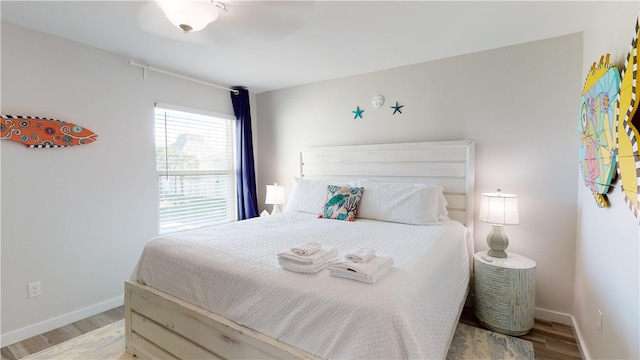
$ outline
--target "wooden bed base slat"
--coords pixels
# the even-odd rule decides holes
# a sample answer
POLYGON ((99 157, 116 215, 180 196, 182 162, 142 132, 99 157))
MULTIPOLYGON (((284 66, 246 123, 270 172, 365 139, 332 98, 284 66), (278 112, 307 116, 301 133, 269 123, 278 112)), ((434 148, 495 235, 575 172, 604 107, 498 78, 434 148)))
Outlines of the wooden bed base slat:
POLYGON ((192 343, 180 336, 178 336, 169 330, 146 318, 141 316, 137 313, 133 313, 131 322, 135 337, 133 343, 135 344, 138 342, 145 347, 151 345, 151 358, 188 359, 210 359, 217 357, 213 354, 201 348, 192 345, 192 343), (172 350, 176 356, 167 352, 154 344, 168 344, 172 343, 172 350), (140 334, 143 334, 149 338, 143 338, 140 334))
POLYGON ((125 285, 125 306, 126 352, 144 359, 223 359, 227 358, 242 359, 319 359, 312 355, 222 317, 147 286, 127 281, 125 285), (169 349, 164 347, 170 343, 169 349))
POLYGON ((131 346, 127 346, 127 350, 128 348, 134 349, 136 350, 129 353, 136 356, 137 359, 148 360, 162 359, 165 360, 179 360, 179 359, 168 353, 151 342, 148 341, 134 332, 131 336, 132 339, 131 346))

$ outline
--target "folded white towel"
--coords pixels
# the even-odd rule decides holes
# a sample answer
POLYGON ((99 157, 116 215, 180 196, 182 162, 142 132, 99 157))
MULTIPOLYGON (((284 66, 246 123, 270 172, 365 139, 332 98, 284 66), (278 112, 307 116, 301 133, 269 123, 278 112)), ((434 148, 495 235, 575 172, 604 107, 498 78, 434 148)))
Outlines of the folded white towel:
POLYGON ((330 276, 339 277, 366 283, 371 284, 376 282, 384 275, 388 272, 390 268, 385 269, 387 270, 381 270, 377 272, 371 277, 364 277, 356 273, 338 269, 329 269, 330 276))
POLYGON ((295 272, 304 273, 316 273, 326 268, 328 262, 325 262, 317 264, 309 264, 305 265, 285 259, 279 257, 278 261, 281 267, 287 270, 295 272))
POLYGON ((302 256, 308 256, 320 250, 322 246, 318 243, 314 242, 309 242, 305 244, 300 244, 295 246, 290 249, 290 251, 297 255, 302 256))
POLYGON ((301 264, 306 265, 312 264, 316 265, 324 263, 333 258, 337 256, 337 247, 322 247, 321 249, 312 254, 308 256, 303 256, 297 255, 289 250, 278 253, 278 259, 284 259, 301 264))
POLYGON ((348 252, 345 256, 346 259, 356 263, 365 263, 376 257, 376 253, 374 249, 368 248, 361 248, 348 252))
POLYGON ((368 283, 374 283, 392 267, 394 262, 391 256, 378 255, 367 263, 356 263, 345 259, 339 260, 332 260, 329 264, 330 275, 361 281, 368 283))

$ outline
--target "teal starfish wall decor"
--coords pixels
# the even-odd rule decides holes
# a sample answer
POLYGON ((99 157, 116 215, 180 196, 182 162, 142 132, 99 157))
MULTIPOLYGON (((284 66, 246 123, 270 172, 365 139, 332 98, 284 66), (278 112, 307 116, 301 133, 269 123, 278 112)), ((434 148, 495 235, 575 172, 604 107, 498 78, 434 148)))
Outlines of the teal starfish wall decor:
POLYGON ((364 110, 359 108, 359 106, 357 106, 356 110, 352 111, 354 114, 354 119, 357 119, 358 117, 362 118, 362 114, 364 111, 364 110))
POLYGON ((402 114, 401 108, 405 106, 403 105, 399 105, 398 101, 397 100, 395 106, 391 106, 390 108, 394 109, 392 116, 393 115, 397 114, 395 113, 397 112, 401 114, 402 114))

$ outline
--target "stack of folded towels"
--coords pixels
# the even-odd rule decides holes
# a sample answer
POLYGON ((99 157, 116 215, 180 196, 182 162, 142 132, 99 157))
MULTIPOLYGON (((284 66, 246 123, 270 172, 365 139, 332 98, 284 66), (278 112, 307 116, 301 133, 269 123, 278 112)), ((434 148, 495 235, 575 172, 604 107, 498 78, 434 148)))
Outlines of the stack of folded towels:
POLYGON ((377 255, 374 249, 366 248, 360 248, 348 253, 347 253, 344 259, 340 259, 332 260, 328 267, 331 276, 340 277, 359 281, 367 283, 374 283, 388 271, 393 265, 393 258, 389 256, 377 255))
POLYGON ((280 266, 291 271, 305 273, 316 273, 324 269, 327 265, 328 261, 337 256, 337 248, 333 247, 322 247, 319 243, 309 242, 309 243, 297 245, 288 250, 278 253, 278 259, 280 266))

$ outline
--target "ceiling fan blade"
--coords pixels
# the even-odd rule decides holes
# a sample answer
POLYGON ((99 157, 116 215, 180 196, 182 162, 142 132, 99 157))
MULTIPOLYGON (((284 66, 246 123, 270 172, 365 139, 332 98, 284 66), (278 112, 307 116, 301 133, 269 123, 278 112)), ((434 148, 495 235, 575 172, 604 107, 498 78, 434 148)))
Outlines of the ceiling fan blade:
POLYGON ((218 20, 214 23, 209 25, 208 33, 219 32, 228 36, 238 36, 244 39, 253 39, 257 41, 276 41, 291 35, 303 28, 311 20, 315 5, 315 1, 229 1, 224 3, 227 11, 221 11, 218 20))

